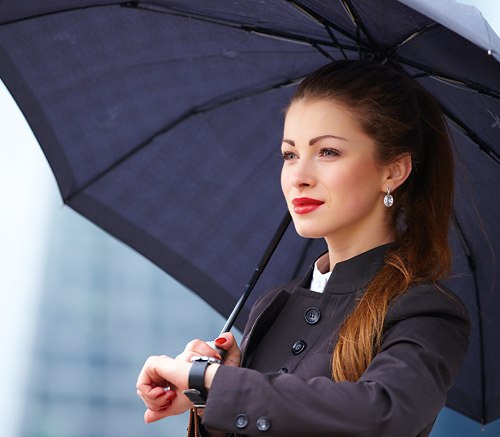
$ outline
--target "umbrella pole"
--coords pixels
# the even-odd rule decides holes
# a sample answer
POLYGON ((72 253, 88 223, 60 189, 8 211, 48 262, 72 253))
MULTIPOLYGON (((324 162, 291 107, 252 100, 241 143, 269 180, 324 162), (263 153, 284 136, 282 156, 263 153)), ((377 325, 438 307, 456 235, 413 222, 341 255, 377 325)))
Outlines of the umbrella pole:
MULTIPOLYGON (((260 261, 254 270, 252 275, 245 288, 244 292, 235 306, 221 331, 221 335, 226 332, 230 331, 236 319, 257 282, 285 232, 291 221, 291 214, 287 211, 260 261)), ((213 341, 207 342, 207 343, 221 354, 223 359, 226 351, 225 351, 220 348, 216 347, 213 341)))

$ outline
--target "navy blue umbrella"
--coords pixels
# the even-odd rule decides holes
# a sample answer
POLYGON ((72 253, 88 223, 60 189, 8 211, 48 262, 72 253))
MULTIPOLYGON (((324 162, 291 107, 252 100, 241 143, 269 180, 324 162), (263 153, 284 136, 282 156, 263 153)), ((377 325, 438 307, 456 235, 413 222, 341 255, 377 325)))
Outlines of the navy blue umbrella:
MULTIPOLYGON (((25 115, 54 171, 64 202, 119 239, 130 245, 204 298, 224 315, 229 314, 286 209, 279 187, 280 162, 279 157, 283 112, 299 80, 333 59, 373 58, 420 82, 437 97, 447 117, 457 150, 455 226, 450 235, 455 255, 454 277, 448 285, 466 302, 474 322, 470 351, 448 399, 449 406, 485 424, 500 417, 500 302, 495 253, 500 253, 498 184, 500 173, 500 41, 476 9, 448 0, 322 0, 284 1, 160 0, 122 3, 109 0, 4 0, 0 2, 0 75, 25 115)), ((302 273, 323 247, 322 242, 303 240, 289 229, 247 305, 265 289, 302 273)), ((245 307, 238 323, 242 327, 249 309, 245 307)))

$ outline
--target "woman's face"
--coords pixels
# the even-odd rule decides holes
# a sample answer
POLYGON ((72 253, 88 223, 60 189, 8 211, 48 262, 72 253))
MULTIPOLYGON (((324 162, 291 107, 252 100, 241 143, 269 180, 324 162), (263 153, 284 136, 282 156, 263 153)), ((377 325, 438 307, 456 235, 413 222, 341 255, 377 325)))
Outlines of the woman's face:
POLYGON ((386 174, 383 168, 375 162, 373 140, 363 132, 351 112, 341 105, 329 100, 301 100, 292 104, 288 111, 285 122, 282 149, 284 160, 281 181, 283 191, 297 231, 302 237, 317 238, 325 237, 328 244, 335 242, 350 244, 357 238, 363 238, 371 233, 387 232, 387 215, 383 202, 386 174))

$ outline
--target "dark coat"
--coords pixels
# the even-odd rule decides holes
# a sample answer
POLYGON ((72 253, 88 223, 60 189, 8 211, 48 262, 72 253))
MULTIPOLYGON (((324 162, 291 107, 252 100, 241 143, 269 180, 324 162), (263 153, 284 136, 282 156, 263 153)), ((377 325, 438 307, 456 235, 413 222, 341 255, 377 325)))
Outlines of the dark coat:
POLYGON ((220 367, 215 376, 207 402, 203 423, 209 429, 243 433, 248 435, 291 436, 348 436, 421 437, 428 436, 467 351, 470 321, 464 306, 454 294, 443 286, 424 284, 412 287, 390 307, 385 321, 382 348, 358 382, 334 382, 331 378, 331 358, 340 324, 352 310, 364 292, 364 288, 383 265, 386 247, 382 246, 336 265, 323 293, 308 290, 312 269, 305 278, 268 291, 257 301, 250 315, 241 345, 243 353, 242 368, 220 367))

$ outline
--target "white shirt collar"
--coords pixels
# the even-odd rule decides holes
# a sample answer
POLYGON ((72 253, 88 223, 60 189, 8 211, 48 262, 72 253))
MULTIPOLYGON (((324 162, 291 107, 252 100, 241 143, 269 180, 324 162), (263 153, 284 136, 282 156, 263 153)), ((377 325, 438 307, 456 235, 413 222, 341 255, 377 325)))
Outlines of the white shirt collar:
POLYGON ((322 274, 319 270, 317 266, 317 261, 314 265, 310 289, 313 291, 321 293, 323 292, 332 272, 328 272, 324 274, 322 274))

